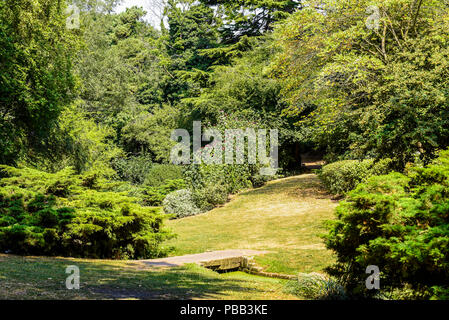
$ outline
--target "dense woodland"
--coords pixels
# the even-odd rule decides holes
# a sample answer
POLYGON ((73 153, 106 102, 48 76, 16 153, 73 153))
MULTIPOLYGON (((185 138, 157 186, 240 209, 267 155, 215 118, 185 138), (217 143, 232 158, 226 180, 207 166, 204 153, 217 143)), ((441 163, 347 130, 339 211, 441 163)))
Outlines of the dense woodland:
POLYGON ((8 0, 0 1, 0 250, 12 253, 122 259, 159 257, 167 254, 159 244, 174 236, 162 224, 166 218, 180 218, 206 211, 226 202, 229 194, 265 184, 267 177, 258 175, 259 165, 197 165, 177 166, 170 164, 171 131, 180 128, 192 131, 192 121, 201 121, 205 128, 278 128, 280 176, 300 170, 300 153, 318 150, 329 164, 318 174, 331 192, 344 197, 326 239, 327 246, 336 252, 339 262, 328 271, 356 296, 372 294, 363 290, 366 265, 383 265, 383 284, 392 292, 399 288, 403 296, 417 298, 449 298, 449 154, 446 150, 449 146, 449 2, 441 0, 324 0, 320 1, 266 0, 173 0, 163 1, 164 13, 159 29, 146 22, 143 8, 133 7, 116 14, 117 0, 74 0, 80 11, 79 28, 67 28, 66 0, 8 0))

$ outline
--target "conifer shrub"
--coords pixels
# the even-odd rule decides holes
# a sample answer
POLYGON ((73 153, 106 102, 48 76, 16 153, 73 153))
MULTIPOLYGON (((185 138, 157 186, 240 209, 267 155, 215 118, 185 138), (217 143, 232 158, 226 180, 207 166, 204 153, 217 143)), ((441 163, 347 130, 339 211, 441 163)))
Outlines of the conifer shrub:
POLYGON ((425 298, 448 299, 449 289, 449 151, 444 151, 434 163, 426 167, 411 167, 403 174, 395 172, 382 176, 374 176, 349 193, 346 200, 340 203, 336 211, 337 220, 332 222, 329 233, 326 237, 326 246, 337 253, 337 264, 328 269, 330 274, 339 277, 349 291, 355 295, 369 296, 377 290, 368 291, 365 286, 366 268, 371 265, 379 266, 381 273, 381 287, 384 292, 392 291, 410 290, 414 292, 414 297, 425 298))
POLYGON ((0 251, 17 254, 54 255, 89 258, 134 259, 158 257, 166 253, 159 247, 163 241, 172 237, 171 233, 163 229, 164 216, 160 209, 145 207, 138 204, 139 199, 130 197, 127 192, 120 193, 111 191, 116 187, 92 173, 87 176, 73 174, 74 170, 68 168, 53 174, 27 168, 20 169, 6 166, 0 166, 3 177, 0 181, 0 251))

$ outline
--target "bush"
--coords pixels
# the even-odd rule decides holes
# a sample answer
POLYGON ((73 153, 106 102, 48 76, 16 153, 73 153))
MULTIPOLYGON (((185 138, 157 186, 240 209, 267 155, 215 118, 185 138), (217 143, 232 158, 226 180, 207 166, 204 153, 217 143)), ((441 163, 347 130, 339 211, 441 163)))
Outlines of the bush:
POLYGON ((250 165, 208 165, 203 163, 199 165, 195 164, 186 167, 184 171, 185 178, 188 186, 192 191, 195 202, 202 212, 210 210, 219 205, 226 203, 229 194, 232 194, 244 189, 252 187, 252 176, 256 166, 250 165))
POLYGON ((347 295, 342 285, 339 284, 336 280, 317 273, 312 273, 310 274, 298 274, 298 281, 289 281, 287 284, 287 291, 300 297, 310 300, 344 300, 348 299, 347 295))
POLYGON ((151 168, 146 176, 145 180, 144 185, 154 187, 160 187, 165 184, 167 180, 176 180, 183 179, 183 171, 181 166, 164 164, 156 164, 151 168))
POLYGON ((269 181, 270 181, 271 177, 269 176, 255 175, 250 178, 253 188, 259 188, 263 186, 269 181))
POLYGON ((343 195, 352 190, 360 183, 365 181, 370 177, 376 175, 386 174, 390 171, 391 159, 384 159, 374 163, 374 160, 365 160, 361 161, 355 160, 346 160, 332 163, 323 167, 318 176, 329 191, 333 194, 343 195))
POLYGON ((366 290, 364 282, 367 277, 365 270, 368 265, 380 266, 382 287, 385 291, 397 289, 410 288, 415 291, 415 297, 440 299, 448 297, 449 287, 449 151, 445 151, 432 165, 424 168, 410 168, 406 174, 396 173, 373 177, 348 194, 347 200, 342 202, 336 210, 338 220, 334 221, 326 238, 326 246, 337 253, 337 264, 329 268, 329 272, 343 280, 347 289, 354 294, 365 296, 372 294, 366 290))
POLYGON ((225 186, 220 184, 209 184, 201 188, 193 191, 193 197, 194 201, 198 208, 200 208, 201 212, 205 212, 211 210, 217 206, 225 204, 228 199, 228 194, 227 190, 225 186))
POLYGON ((144 155, 142 156, 134 156, 127 158, 117 158, 112 161, 112 166, 121 180, 127 181, 131 183, 139 185, 144 183, 146 177, 150 172, 153 165, 150 157, 144 155))
POLYGON ((256 166, 250 165, 208 165, 203 163, 199 165, 195 164, 185 167, 184 174, 187 184, 193 189, 199 189, 211 184, 220 184, 224 186, 229 194, 235 193, 243 189, 250 188, 252 187, 252 182, 251 180, 252 176, 256 174, 256 166))
POLYGON ((137 204, 137 199, 128 196, 124 193, 112 192, 108 183, 98 180, 97 175, 81 176, 77 175, 69 168, 54 174, 50 174, 29 168, 19 169, 0 165, 3 177, 0 182, 0 250, 20 254, 73 256, 85 258, 142 259, 157 257, 165 253, 159 248, 162 241, 173 236, 162 228, 164 216, 158 209, 143 207, 137 204))
POLYGON ((176 218, 181 218, 194 215, 201 213, 201 210, 197 206, 195 202, 191 191, 187 189, 182 189, 169 194, 163 202, 163 207, 166 214, 172 215, 176 218))
POLYGON ((145 189, 143 197, 143 201, 145 205, 152 206, 160 206, 167 195, 175 191, 180 190, 186 188, 186 184, 184 180, 180 179, 175 180, 166 180, 164 185, 157 187, 149 187, 145 189))

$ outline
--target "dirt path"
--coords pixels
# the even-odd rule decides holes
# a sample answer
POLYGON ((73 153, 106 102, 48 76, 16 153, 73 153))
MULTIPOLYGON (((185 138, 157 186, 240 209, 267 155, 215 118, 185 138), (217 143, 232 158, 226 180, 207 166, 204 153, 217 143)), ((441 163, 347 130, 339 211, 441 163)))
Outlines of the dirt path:
POLYGON ((215 251, 203 253, 172 257, 159 259, 147 260, 141 261, 151 266, 172 267, 192 263, 196 263, 198 264, 217 260, 252 256, 259 255, 267 253, 266 251, 246 250, 224 250, 220 251, 215 251))

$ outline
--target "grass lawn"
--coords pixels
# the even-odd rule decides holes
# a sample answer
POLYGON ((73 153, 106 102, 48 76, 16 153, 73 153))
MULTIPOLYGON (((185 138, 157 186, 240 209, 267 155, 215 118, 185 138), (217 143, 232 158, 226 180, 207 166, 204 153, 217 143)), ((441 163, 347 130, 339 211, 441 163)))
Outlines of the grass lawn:
POLYGON ((179 237, 165 244, 175 248, 171 255, 180 255, 227 249, 246 249, 265 250, 270 252, 263 256, 256 257, 256 261, 268 271, 273 272, 293 274, 300 272, 320 271, 334 261, 334 257, 330 251, 326 250, 320 237, 325 231, 324 222, 334 218, 334 209, 337 204, 322 188, 316 175, 308 174, 270 182, 266 187, 244 192, 234 197, 232 201, 224 206, 201 215, 182 219, 169 221, 168 224, 179 237))
POLYGON ((9 255, 0 255, 0 300, 7 299, 173 299, 242 299, 247 300, 298 299, 285 291, 285 281, 254 276, 238 272, 221 275, 209 270, 193 265, 171 269, 150 269, 139 262, 135 262, 34 257, 21 257, 9 255), (65 268, 70 265, 77 265, 80 269, 80 290, 68 290, 65 286, 66 277, 65 268))

